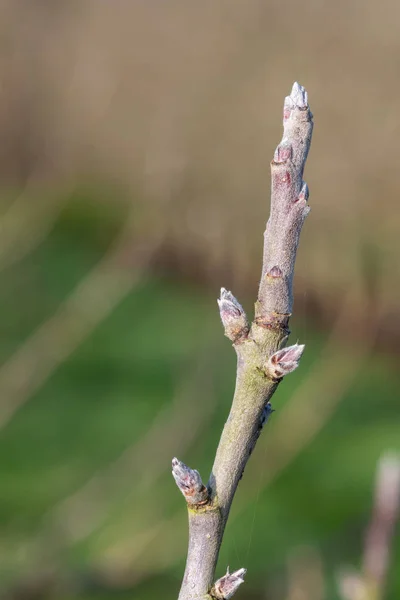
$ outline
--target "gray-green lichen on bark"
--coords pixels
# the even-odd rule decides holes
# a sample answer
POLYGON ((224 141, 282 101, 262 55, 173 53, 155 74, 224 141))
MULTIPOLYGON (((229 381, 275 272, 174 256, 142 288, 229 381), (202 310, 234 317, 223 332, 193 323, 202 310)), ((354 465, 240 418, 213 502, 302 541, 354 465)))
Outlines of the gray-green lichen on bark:
POLYGON ((215 570, 225 527, 233 498, 247 462, 259 436, 262 427, 272 412, 270 400, 282 378, 296 368, 305 346, 297 345, 282 350, 289 336, 288 324, 292 311, 293 298, 292 285, 296 255, 301 229, 308 212, 308 188, 303 179, 303 172, 311 141, 313 123, 306 90, 296 82, 289 97, 285 99, 283 115, 283 137, 275 152, 271 167, 272 186, 270 215, 265 231, 262 273, 253 323, 249 326, 244 310, 232 293, 222 288, 218 304, 226 335, 233 343, 237 356, 237 371, 235 391, 231 409, 221 436, 208 485, 204 487, 199 475, 175 459, 173 464, 174 476, 188 503, 189 523, 189 543, 186 567, 179 600, 219 599, 230 598, 243 581, 245 569, 240 569, 215 581, 215 570), (200 497, 202 502, 192 501, 200 497))

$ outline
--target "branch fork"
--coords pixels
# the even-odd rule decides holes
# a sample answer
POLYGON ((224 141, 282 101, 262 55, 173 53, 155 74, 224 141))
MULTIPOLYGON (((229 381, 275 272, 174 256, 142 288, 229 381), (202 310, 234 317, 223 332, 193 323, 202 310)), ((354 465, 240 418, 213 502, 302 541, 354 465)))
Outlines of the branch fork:
POLYGON ((270 400, 282 378, 296 369, 305 346, 297 344, 284 348, 289 334, 288 325, 293 306, 292 286, 297 249, 301 230, 305 219, 310 210, 308 204, 309 190, 302 177, 311 141, 313 123, 306 90, 296 82, 284 102, 283 117, 283 137, 275 152, 271 165, 271 209, 264 236, 263 263, 254 320, 250 326, 242 306, 229 290, 222 288, 218 304, 225 334, 232 342, 238 358, 235 392, 229 416, 222 432, 209 482, 204 485, 199 474, 176 459, 173 460, 173 476, 187 503, 189 511, 189 544, 185 573, 178 600, 226 600, 232 597, 242 583, 246 570, 242 568, 213 582, 219 551, 234 495, 250 455, 265 424, 273 411, 270 400))

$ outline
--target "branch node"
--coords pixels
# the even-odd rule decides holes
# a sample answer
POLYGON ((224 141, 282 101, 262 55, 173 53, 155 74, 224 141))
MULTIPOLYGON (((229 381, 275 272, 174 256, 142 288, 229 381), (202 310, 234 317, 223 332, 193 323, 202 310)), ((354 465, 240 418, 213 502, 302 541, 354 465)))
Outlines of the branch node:
POLYGON ((172 463, 172 474, 178 487, 184 496, 188 505, 191 506, 198 506, 206 504, 209 500, 209 494, 207 489, 203 483, 200 475, 197 470, 192 469, 176 458, 173 458, 172 463))
POLYGON ((217 600, 229 600, 235 593, 239 587, 244 581, 244 576, 246 572, 246 569, 242 568, 238 570, 231 574, 229 572, 229 566, 227 572, 223 577, 217 580, 210 592, 211 596, 217 600))
MULTIPOLYGON (((290 333, 288 326, 291 315, 291 313, 286 313, 282 314, 275 312, 271 312, 269 313, 260 315, 255 318, 255 322, 257 326, 272 330, 281 331, 285 334, 286 338, 290 333)), ((259 300, 257 307, 261 304, 259 300)))
POLYGON ((304 345, 296 344, 282 349, 274 353, 269 359, 266 365, 265 370, 268 377, 275 381, 278 381, 288 374, 294 371, 298 366, 301 357, 305 347, 304 345))
POLYGON ((220 297, 217 301, 219 308, 221 318, 225 331, 225 335, 234 343, 239 343, 243 341, 247 338, 249 330, 249 324, 244 309, 231 292, 222 287, 220 293, 220 297))

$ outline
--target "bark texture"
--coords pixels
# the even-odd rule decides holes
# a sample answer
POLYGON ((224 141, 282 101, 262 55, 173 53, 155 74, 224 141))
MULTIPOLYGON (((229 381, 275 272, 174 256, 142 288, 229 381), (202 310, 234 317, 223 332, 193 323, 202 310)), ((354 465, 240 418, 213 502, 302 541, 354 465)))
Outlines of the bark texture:
MULTIPOLYGON (((288 325, 293 303, 292 285, 296 255, 301 229, 308 212, 308 188, 303 179, 303 172, 311 141, 313 122, 305 89, 296 82, 289 97, 285 99, 283 115, 283 137, 275 152, 271 167, 272 186, 270 216, 265 230, 262 273, 253 323, 249 326, 247 318, 241 305, 232 294, 223 288, 218 303, 226 336, 232 340, 237 356, 237 372, 235 392, 231 409, 220 439, 206 495, 201 486, 201 479, 197 472, 190 470, 194 475, 185 477, 183 489, 174 472, 174 477, 187 499, 189 516, 189 543, 186 567, 179 600, 217 599, 230 598, 243 581, 245 568, 227 575, 215 582, 215 570, 225 527, 234 495, 248 460, 263 427, 272 411, 270 400, 282 378, 296 368, 304 347, 297 344, 283 350, 289 335, 288 325), (203 503, 193 503, 192 499, 200 496, 203 503), (186 484, 193 480, 193 490, 186 484)), ((175 471, 179 462, 174 458, 175 471)))

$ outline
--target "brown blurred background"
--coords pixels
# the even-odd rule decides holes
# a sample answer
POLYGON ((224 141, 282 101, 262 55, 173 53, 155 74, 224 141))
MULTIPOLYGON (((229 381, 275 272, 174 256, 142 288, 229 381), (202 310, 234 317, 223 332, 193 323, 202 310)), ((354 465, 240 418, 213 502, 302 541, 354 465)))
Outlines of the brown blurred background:
MULTIPOLYGON (((0 316, 0 408, 2 485, 0 563, 4 590, 12 597, 135 597, 176 597, 185 554, 184 508, 169 479, 169 456, 176 455, 207 472, 228 407, 234 379, 234 360, 219 328, 214 299, 224 284, 250 307, 255 298, 269 201, 269 162, 281 137, 281 105, 295 79, 307 88, 315 121, 314 138, 306 172, 312 210, 303 231, 295 277, 296 313, 292 332, 308 345, 309 361, 278 399, 287 412, 275 416, 245 479, 236 505, 244 520, 234 518, 220 568, 248 566, 248 598, 301 600, 296 585, 319 589, 313 600, 336 598, 340 590, 334 581, 341 563, 355 562, 363 554, 363 533, 369 520, 375 465, 384 451, 399 449, 397 358, 400 337, 399 198, 400 4, 392 0, 274 3, 267 0, 78 0, 0 0, 0 204, 0 316), (263 546, 279 549, 267 569, 263 546), (167 495, 165 507, 157 512, 150 498, 167 495), (311 571, 313 583, 297 584, 296 575, 311 571), (194 431, 186 438, 180 433, 189 419, 194 431), (200 394, 201 414, 192 414, 196 395, 200 394), (303 497, 281 510, 283 498, 303 497), (148 471, 138 458, 150 451, 148 471), (315 521, 316 496, 323 512, 315 521), (272 458, 265 475, 263 453, 272 458), (332 483, 323 472, 332 464, 332 483), (343 507, 338 515, 330 503, 343 507), (347 490, 354 484, 352 502, 347 490)), ((398 598, 400 578, 388 584, 387 598, 398 598)))

